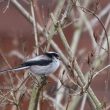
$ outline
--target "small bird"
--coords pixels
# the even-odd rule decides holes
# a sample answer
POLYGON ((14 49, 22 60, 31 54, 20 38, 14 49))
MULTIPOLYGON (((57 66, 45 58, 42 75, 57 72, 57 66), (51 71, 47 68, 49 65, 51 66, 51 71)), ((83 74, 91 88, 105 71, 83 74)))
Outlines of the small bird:
POLYGON ((39 55, 33 58, 29 59, 28 60, 24 62, 20 65, 19 66, 14 68, 1 71, 0 72, 1 73, 12 71, 17 71, 25 69, 29 69, 33 74, 41 75, 45 75, 46 76, 50 74, 50 73, 54 73, 59 67, 60 65, 60 61, 58 53, 54 52, 47 52, 41 55, 39 55))

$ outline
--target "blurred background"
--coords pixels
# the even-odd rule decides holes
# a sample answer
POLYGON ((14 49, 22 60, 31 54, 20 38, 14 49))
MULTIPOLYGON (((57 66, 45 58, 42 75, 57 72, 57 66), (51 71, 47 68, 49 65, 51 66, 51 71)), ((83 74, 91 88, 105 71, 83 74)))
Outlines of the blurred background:
MULTIPOLYGON (((101 24, 97 17, 103 22, 103 24, 109 37, 110 37, 110 0, 97 0, 89 1, 77 0, 73 2, 82 7, 77 7, 76 5, 72 5, 64 20, 62 24, 63 30, 69 45, 71 45, 71 49, 73 52, 73 56, 75 56, 82 71, 85 73, 93 69, 91 65, 93 60, 98 56, 97 49, 97 44, 100 48, 104 41, 106 41, 104 29, 101 24), (81 8, 84 7, 90 11, 88 11, 81 8), (93 13, 94 13, 98 16, 96 17, 93 13)), ((16 2, 12 2, 15 0, 0 0, 0 70, 2 70, 16 66, 23 62, 27 57, 31 57, 33 52, 36 47, 35 37, 32 22, 22 14, 22 13, 16 6, 16 2)), ((22 71, 17 74, 13 72, 0 75, 0 109, 3 110, 23 110, 23 109, 27 110, 29 103, 31 91, 34 83, 33 79, 31 78, 20 88, 21 92, 16 92, 12 89, 18 87, 21 83, 27 76, 27 72, 22 71), (14 105, 13 101, 17 102, 19 98, 19 102, 20 108, 18 108, 14 105)), ((44 94, 41 95, 42 99, 39 103, 39 110, 92 110, 93 108, 88 98, 86 100, 84 108, 82 103, 84 99, 82 94, 74 96, 74 93, 69 93, 68 90, 64 89, 60 91, 62 95, 58 95, 58 83, 54 79, 55 77, 58 81, 60 78, 60 69, 51 77, 49 77, 49 81, 44 90, 44 94), (77 97, 82 99, 75 105, 70 103, 76 101, 77 97), (57 106, 54 101, 59 101, 57 106), (75 98, 74 100, 73 95, 75 98)), ((51 21, 50 13, 55 13, 56 9, 58 9, 57 5, 61 4, 59 0, 33 0, 34 5, 34 9, 36 21, 42 28, 44 32, 51 30, 52 19, 51 21)), ((91 82, 91 87, 96 95, 100 101, 104 106, 108 106, 108 110, 110 110, 109 105, 110 107, 110 76, 104 71, 91 82)), ((47 42, 45 36, 37 29, 38 35, 38 39, 41 47, 40 52, 41 54, 43 49, 47 47, 47 42)), ((27 0, 16 0, 31 16, 31 9, 30 2, 27 0)), ((63 52, 66 57, 67 55, 64 46, 61 42, 60 37, 59 39, 59 34, 55 34, 53 39, 63 52)), ((61 22, 62 17, 69 3, 65 0, 61 0, 64 1, 61 12, 58 18, 58 21, 61 22)), ((105 49, 102 49, 105 58, 101 60, 102 65, 96 68, 95 71, 97 71, 104 67, 107 63, 105 54, 107 53, 105 49)), ((49 50, 54 50, 52 46, 49 50)))

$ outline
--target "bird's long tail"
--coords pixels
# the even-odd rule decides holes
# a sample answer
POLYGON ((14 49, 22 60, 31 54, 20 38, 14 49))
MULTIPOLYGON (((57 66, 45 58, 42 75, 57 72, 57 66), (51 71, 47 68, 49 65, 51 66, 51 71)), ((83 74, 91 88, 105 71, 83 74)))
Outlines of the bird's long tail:
POLYGON ((7 69, 0 71, 0 75, 3 74, 7 72, 13 72, 11 71, 15 72, 18 71, 29 68, 30 67, 24 67, 20 66, 18 67, 7 69))

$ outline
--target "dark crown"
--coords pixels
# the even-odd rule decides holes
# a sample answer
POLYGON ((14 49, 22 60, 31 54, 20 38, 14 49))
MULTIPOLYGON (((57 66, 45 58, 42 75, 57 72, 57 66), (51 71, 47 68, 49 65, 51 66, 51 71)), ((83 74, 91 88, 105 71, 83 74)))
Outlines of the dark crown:
POLYGON ((58 53, 54 52, 48 52, 44 53, 49 57, 52 58, 54 57, 59 58, 59 57, 58 53))

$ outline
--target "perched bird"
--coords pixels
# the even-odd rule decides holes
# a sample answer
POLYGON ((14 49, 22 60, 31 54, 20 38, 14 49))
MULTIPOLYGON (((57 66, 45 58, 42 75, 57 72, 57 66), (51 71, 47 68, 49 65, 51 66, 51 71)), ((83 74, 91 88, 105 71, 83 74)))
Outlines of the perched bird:
POLYGON ((54 52, 47 52, 43 54, 27 60, 28 61, 23 62, 22 64, 17 67, 14 68, 1 71, 0 70, 0 74, 4 73, 5 72, 13 71, 17 71, 25 69, 29 69, 33 74, 41 75, 45 75, 46 76, 50 74, 50 73, 54 73, 58 68, 60 66, 60 62, 58 53, 54 52))

